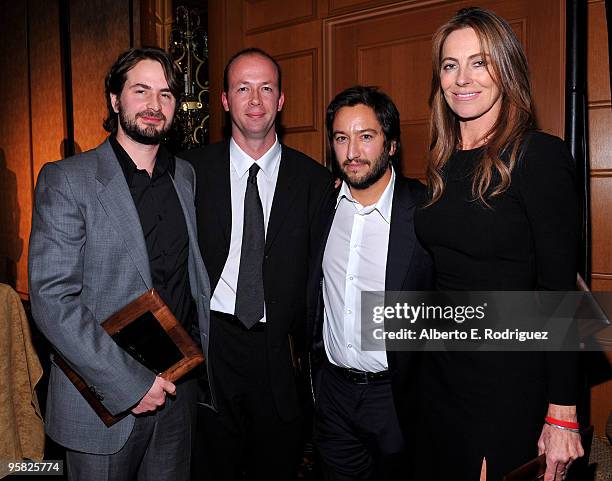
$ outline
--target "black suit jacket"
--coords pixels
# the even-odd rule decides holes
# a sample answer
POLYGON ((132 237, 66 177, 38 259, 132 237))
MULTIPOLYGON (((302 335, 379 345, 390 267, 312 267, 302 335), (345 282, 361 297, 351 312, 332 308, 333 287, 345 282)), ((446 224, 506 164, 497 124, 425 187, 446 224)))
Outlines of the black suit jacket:
MULTIPOLYGON (((427 189, 417 180, 405 178, 396 175, 391 215, 385 284, 385 291, 413 291, 434 289, 434 275, 432 259, 417 239, 414 228, 414 212, 424 201, 427 189)), ((312 350, 312 366, 315 370, 326 357, 322 337, 323 318, 322 281, 323 277, 322 264, 325 248, 335 213, 335 206, 329 206, 328 217, 321 243, 313 260, 312 274, 309 279, 308 296, 308 327, 309 339, 312 350)), ((399 418, 405 433, 410 433, 409 427, 414 426, 414 421, 408 418, 414 415, 413 404, 416 400, 413 392, 418 360, 418 356, 412 352, 388 351, 387 356, 388 364, 392 377, 392 387, 395 403, 399 418)))
MULTIPOLYGON (((277 181, 267 229, 263 268, 264 294, 266 309, 268 358, 275 400, 281 418, 288 420, 295 417, 299 411, 292 357, 287 336, 291 333, 298 347, 305 344, 304 338, 306 315, 306 286, 308 275, 309 258, 322 233, 324 222, 324 206, 329 204, 333 191, 332 177, 327 169, 306 155, 283 145, 277 181)), ((226 141, 190 151, 180 155, 193 163, 196 174, 196 209, 199 244, 213 292, 218 283, 229 253, 231 230, 231 200, 229 142, 226 141)), ((214 386, 210 385, 211 390, 214 400, 214 386)))

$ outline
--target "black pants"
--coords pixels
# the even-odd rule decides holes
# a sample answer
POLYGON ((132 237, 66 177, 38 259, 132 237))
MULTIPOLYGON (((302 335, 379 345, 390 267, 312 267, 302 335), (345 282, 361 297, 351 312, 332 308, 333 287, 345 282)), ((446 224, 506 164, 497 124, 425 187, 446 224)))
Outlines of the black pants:
POLYGON ((405 461, 405 445, 397 417, 389 379, 368 384, 357 384, 347 380, 326 362, 317 374, 317 393, 315 409, 315 426, 314 441, 323 463, 323 470, 328 481, 353 481, 360 480, 377 481, 401 479, 406 480, 408 467, 403 465, 405 461))
POLYGON ((275 373, 269 373, 265 330, 260 332, 245 331, 212 313, 209 358, 213 372, 218 413, 207 409, 204 419, 205 439, 205 448, 211 459, 212 481, 219 481, 252 480, 264 480, 293 481, 300 452, 301 417, 286 423, 278 416, 271 388, 271 383, 275 373))

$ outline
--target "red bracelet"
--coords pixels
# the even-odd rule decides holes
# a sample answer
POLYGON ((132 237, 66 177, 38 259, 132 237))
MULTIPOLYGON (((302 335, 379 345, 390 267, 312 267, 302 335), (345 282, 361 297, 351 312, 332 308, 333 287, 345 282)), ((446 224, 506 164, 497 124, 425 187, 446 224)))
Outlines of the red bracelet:
POLYGON ((570 429, 574 429, 578 430, 579 428, 579 423, 560 420, 550 417, 546 416, 548 417, 545 417, 545 422, 552 424, 570 429))

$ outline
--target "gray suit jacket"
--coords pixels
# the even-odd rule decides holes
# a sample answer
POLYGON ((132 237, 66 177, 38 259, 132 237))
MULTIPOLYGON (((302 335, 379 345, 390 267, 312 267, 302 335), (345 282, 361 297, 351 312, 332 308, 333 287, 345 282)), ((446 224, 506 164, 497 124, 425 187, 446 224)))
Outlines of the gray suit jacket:
MULTIPOLYGON (((108 140, 95 149, 67 159, 45 165, 40 173, 36 188, 29 252, 29 287, 33 318, 42 333, 98 395, 105 407, 114 414, 128 410, 136 404, 152 385, 155 375, 116 345, 99 324, 116 311, 152 287, 148 256, 139 218, 123 173, 108 140)), ((46 429, 51 438, 69 448, 89 453, 106 454, 117 452, 126 442, 134 424, 134 417, 130 415, 108 429, 59 368, 52 363, 46 412, 46 429)), ((197 306, 201 339, 208 340, 210 284, 199 250, 196 234, 194 201, 195 179, 193 169, 187 162, 177 159, 173 181, 185 216, 189 238, 189 277, 192 294, 197 306)))

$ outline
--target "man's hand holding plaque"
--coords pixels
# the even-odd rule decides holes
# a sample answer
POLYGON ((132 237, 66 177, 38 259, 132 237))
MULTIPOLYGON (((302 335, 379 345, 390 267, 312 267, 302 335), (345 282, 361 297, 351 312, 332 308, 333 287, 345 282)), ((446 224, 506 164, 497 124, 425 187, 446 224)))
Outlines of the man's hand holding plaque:
POLYGON ((171 382, 165 380, 159 376, 156 376, 154 383, 149 390, 136 406, 131 410, 132 414, 137 415, 153 411, 163 406, 165 403, 166 394, 175 395, 176 391, 175 385, 171 382))

